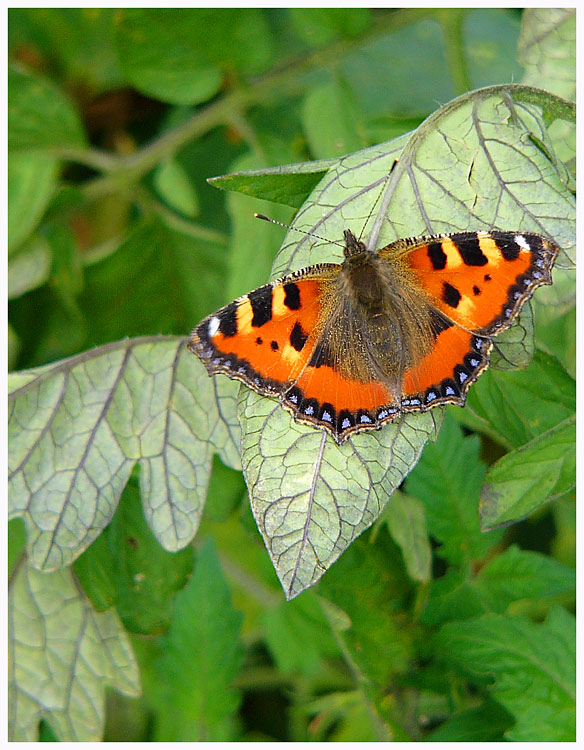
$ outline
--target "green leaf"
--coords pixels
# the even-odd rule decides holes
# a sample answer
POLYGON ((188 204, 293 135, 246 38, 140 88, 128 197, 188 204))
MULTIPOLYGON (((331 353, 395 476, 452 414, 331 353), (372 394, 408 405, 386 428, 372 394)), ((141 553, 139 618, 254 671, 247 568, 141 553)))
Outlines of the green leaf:
POLYGON ((355 538, 373 523, 394 491, 418 459, 425 441, 436 434, 438 416, 432 413, 387 426, 379 434, 361 433, 340 447, 323 432, 304 428, 291 419, 282 419, 282 409, 277 403, 253 393, 242 392, 240 396, 240 420, 242 427, 242 462, 255 518, 288 600, 316 582, 355 538), (399 452, 390 452, 397 441, 402 447, 399 452))
POLYGON ((8 522, 8 572, 10 576, 14 567, 19 560, 20 556, 25 553, 26 537, 26 533, 24 525, 21 519, 14 519, 8 522))
POLYGON ((309 728, 311 741, 324 742, 380 742, 380 737, 375 730, 372 719, 371 710, 362 691, 358 690, 328 693, 311 701, 307 705, 305 711, 314 717, 309 728))
MULTIPOLYGON (((514 8, 499 8, 476 7, 464 9, 460 38, 445 35, 446 54, 451 60, 450 71, 455 59, 461 67, 466 68, 470 87, 475 88, 505 82, 520 80, 523 72, 516 59, 517 42, 520 31, 520 20, 514 8), (462 54, 455 57, 452 50, 447 48, 455 41, 462 47, 462 54)), ((449 8, 445 14, 446 18, 452 14, 449 8)))
POLYGON ((10 257, 8 268, 8 299, 16 298, 41 285, 47 281, 50 275, 52 256, 50 245, 43 236, 36 236, 15 254, 10 257))
POLYGON ((259 73, 269 64, 272 53, 272 44, 262 10, 229 8, 217 9, 167 9, 122 9, 118 11, 117 43, 120 64, 129 81, 140 91, 163 101, 178 104, 196 104, 207 100, 219 91, 225 72, 259 73))
POLYGON ((9 372, 15 369, 17 360, 22 348, 22 343, 18 335, 10 323, 9 323, 7 328, 8 370, 9 372))
MULTIPOLYGON (((538 315, 537 322, 537 346, 550 355, 560 360, 571 377, 575 378, 576 368, 576 309, 574 307, 561 316, 549 317, 544 314, 538 315)), ((542 309, 538 306, 538 312, 542 309)))
POLYGON ((11 8, 9 27, 9 47, 16 55, 23 46, 37 48, 44 57, 50 60, 51 68, 58 70, 63 80, 78 86, 82 86, 91 93, 119 89, 124 84, 118 67, 113 42, 115 8, 92 8, 88 7, 66 8, 35 7, 23 8, 11 8))
POLYGON ((146 524, 141 502, 138 481, 131 478, 123 493, 118 509, 107 532, 109 551, 112 560, 116 585, 116 608, 125 628, 132 633, 155 634, 165 631, 170 624, 174 595, 184 587, 191 573, 193 564, 192 551, 189 547, 174 553, 168 552, 162 548, 146 524))
POLYGON ((126 695, 135 696, 140 692, 138 671, 128 639, 114 611, 98 613, 93 610, 70 569, 42 575, 23 560, 14 572, 9 589, 9 635, 10 641, 9 690, 11 713, 11 741, 36 741, 38 737, 38 722, 42 716, 47 719, 61 741, 98 741, 102 736, 104 717, 104 685, 109 685, 126 695))
MULTIPOLYGON (((238 193, 230 193, 227 197, 227 206, 232 224, 229 253, 227 260, 228 280, 223 285, 225 303, 264 283, 269 274, 275 251, 283 235, 283 231, 277 227, 254 217, 254 212, 263 210, 269 212, 271 218, 286 222, 290 217, 290 210, 265 204, 238 193)), ((253 155, 249 154, 239 158, 235 164, 236 171, 256 166, 259 160, 253 155)))
POLYGON ((442 544, 437 553, 455 565, 463 565, 482 558, 486 553, 501 538, 499 533, 481 534, 478 511, 478 500, 485 473, 485 465, 479 460, 480 442, 477 436, 464 437, 461 429, 452 418, 447 418, 436 442, 427 446, 418 465, 407 480, 407 492, 421 500, 426 512, 426 519, 429 533, 442 544))
POLYGON ((490 560, 480 571, 476 579, 476 583, 488 602, 490 610, 503 613, 511 602, 526 598, 532 599, 549 597, 575 589, 576 579, 574 570, 551 557, 527 550, 523 550, 514 545, 490 560))
POLYGON ((10 515, 25 517, 31 563, 48 571, 71 563, 93 540, 109 522, 135 462, 140 462, 140 485, 146 517, 155 536, 165 549, 174 552, 189 543, 198 527, 204 503, 213 452, 217 451, 227 465, 239 467, 238 442, 234 397, 237 386, 228 380, 209 380, 202 365, 184 347, 183 339, 156 337, 117 342, 42 368, 10 374, 10 515))
MULTIPOLYGON (((401 566, 399 550, 392 542, 388 534, 378 536, 375 544, 362 537, 356 541, 322 579, 318 587, 318 595, 346 614, 343 622, 338 615, 331 616, 330 606, 323 610, 346 649, 361 681, 370 684, 382 690, 395 679, 395 675, 407 673, 411 667, 413 631, 403 621, 403 604, 406 597, 411 594, 411 585, 401 566)), ((377 706, 381 710, 382 700, 377 706)))
POLYGON ((108 529, 104 533, 100 534, 93 542, 73 563, 73 570, 84 592, 89 599, 94 609, 100 612, 110 609, 116 604, 118 583, 116 579, 115 560, 112 555, 108 541, 108 529))
POLYGON ((286 205, 295 208, 299 208, 326 173, 327 169, 337 163, 335 159, 324 160, 288 165, 281 167, 251 170, 214 177, 208 179, 209 184, 220 189, 236 191, 254 197, 286 205))
POLYGON ((391 536, 401 549, 409 576, 413 579, 422 582, 428 581, 431 576, 431 568, 432 554, 426 524, 424 506, 418 499, 396 491, 388 503, 383 513, 383 517, 388 527, 391 536))
POLYGON ((506 734, 506 738, 515 741, 575 741, 575 618, 558 606, 552 610, 544 623, 535 624, 524 618, 495 615, 487 615, 476 620, 462 623, 449 623, 442 628, 437 643, 439 653, 444 660, 477 677, 482 681, 489 679, 494 683, 489 690, 494 698, 515 716, 516 723, 506 734))
POLYGON ((472 429, 484 433, 506 448, 518 448, 573 415, 576 406, 575 395, 575 381, 569 376, 556 359, 537 351, 528 370, 507 373, 487 371, 470 391, 465 408, 456 412, 457 420, 472 429))
POLYGON ((123 335, 132 336, 146 335, 152 331, 167 333, 184 333, 198 320, 225 301, 225 250, 215 243, 198 240, 168 229, 163 222, 155 219, 145 219, 137 222, 116 252, 85 270, 85 288, 79 299, 79 304, 91 333, 91 342, 106 343, 123 335))
POLYGON ((370 10, 363 8, 299 8, 288 8, 288 13, 291 19, 293 27, 296 33, 303 41, 312 46, 317 47, 323 46, 342 36, 352 37, 364 32, 370 23, 370 10))
POLYGON ((314 677, 322 671, 325 657, 339 657, 339 649, 332 635, 328 621, 316 599, 308 594, 289 603, 284 603, 264 610, 261 619, 267 645, 280 672, 285 675, 299 673, 308 677, 314 677))
POLYGON ((527 8, 523 14, 521 33, 518 45, 518 57, 526 70, 523 83, 539 87, 571 101, 575 101, 576 85, 576 15, 575 8, 527 8))
POLYGON ((481 524, 484 530, 503 525, 522 519, 554 497, 567 493, 575 486, 576 476, 576 433, 575 416, 572 416, 514 451, 505 455, 489 469, 481 497, 481 524))
POLYGON ((13 252, 27 239, 38 224, 46 209, 56 188, 58 169, 56 160, 44 154, 27 154, 11 153, 8 162, 8 239, 9 253, 13 252))
POLYGON ((474 575, 468 570, 451 569, 443 576, 433 582, 422 618, 424 624, 437 625, 453 620, 465 620, 471 617, 489 612, 504 613, 512 603, 525 599, 542 599, 573 591, 575 586, 575 574, 573 569, 547 556, 512 546, 492 559, 474 575))
POLYGON ((168 159, 157 167, 154 174, 154 185, 161 198, 171 207, 186 216, 195 217, 199 212, 197 195, 194 187, 179 162, 174 159, 168 159))
POLYGON ((229 719, 238 707, 239 697, 231 685, 241 663, 241 646, 239 640, 242 615, 233 608, 228 587, 225 581, 212 543, 208 539, 197 556, 194 574, 188 586, 176 597, 174 614, 169 634, 164 640, 163 655, 159 665, 159 696, 160 706, 155 737, 156 741, 211 741, 232 740, 229 719))
POLYGON ((367 116, 374 117, 390 114, 424 117, 436 107, 436 102, 448 102, 456 93, 448 67, 442 28, 433 13, 419 7, 415 12, 420 16, 420 20, 403 24, 397 23, 394 32, 376 36, 346 55, 341 68, 342 75, 350 86, 367 116))
POLYGON ((15 67, 10 67, 8 83, 9 91, 8 117, 9 149, 16 151, 33 151, 48 150, 55 147, 84 147, 85 137, 79 115, 60 88, 49 80, 15 67))
POLYGON ((242 502, 247 502, 247 493, 241 471, 236 471, 225 466, 216 454, 213 458, 213 467, 206 498, 205 507, 205 517, 217 523, 225 522, 242 502))
POLYGON ((303 127, 312 154, 318 158, 338 157, 365 147, 367 143, 364 135, 363 116, 348 87, 336 79, 312 88, 305 97, 302 108, 302 119, 303 127), (321 116, 321 112, 327 112, 326 119, 321 116))
POLYGON ((455 714, 442 724, 424 737, 425 742, 503 742, 504 734, 514 723, 511 715, 494 701, 489 701, 483 705, 455 714))

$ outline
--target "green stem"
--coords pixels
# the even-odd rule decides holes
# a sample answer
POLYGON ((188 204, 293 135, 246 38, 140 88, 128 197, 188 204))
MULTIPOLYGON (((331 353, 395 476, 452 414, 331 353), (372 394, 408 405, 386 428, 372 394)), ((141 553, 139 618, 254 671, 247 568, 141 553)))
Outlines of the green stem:
POLYGON ((462 28, 464 18, 468 10, 463 8, 448 8, 439 10, 439 21, 443 31, 446 60, 450 75, 454 85, 455 93, 462 94, 469 90, 471 86, 465 54, 462 28))
POLYGON ((205 227, 182 217, 169 209, 162 203, 155 198, 146 187, 138 186, 135 193, 135 197, 138 204, 145 214, 155 213, 162 218, 168 227, 198 240, 218 244, 223 246, 227 245, 228 240, 224 233, 205 227))

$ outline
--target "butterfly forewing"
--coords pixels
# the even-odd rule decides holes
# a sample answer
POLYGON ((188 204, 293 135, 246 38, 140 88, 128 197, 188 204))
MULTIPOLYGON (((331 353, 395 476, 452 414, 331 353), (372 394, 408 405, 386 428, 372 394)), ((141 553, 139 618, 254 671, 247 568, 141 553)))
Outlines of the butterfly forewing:
POLYGON ((242 381, 259 392, 270 395, 282 392, 298 378, 310 356, 314 344, 310 336, 319 321, 323 286, 340 271, 340 266, 330 264, 306 269, 265 285, 236 300, 202 321, 193 332, 189 340, 189 348, 200 357, 210 374, 221 373, 242 381))
MULTIPOLYGON (((506 329, 516 316, 524 302, 539 285, 551 283, 551 269, 559 248, 541 236, 531 233, 493 231, 473 233, 469 232, 416 240, 407 254, 407 263, 418 282, 439 310, 454 322, 467 330, 488 335, 506 329)), ((379 252, 391 255, 391 245, 379 252)))

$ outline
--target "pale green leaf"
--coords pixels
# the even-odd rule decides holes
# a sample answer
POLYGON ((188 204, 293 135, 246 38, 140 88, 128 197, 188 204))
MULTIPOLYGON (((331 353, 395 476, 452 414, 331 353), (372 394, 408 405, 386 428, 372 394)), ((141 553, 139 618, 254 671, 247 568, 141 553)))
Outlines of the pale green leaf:
POLYGON ((514 451, 508 453, 491 466, 487 474, 482 493, 480 510, 482 528, 486 530, 522 519, 554 497, 564 494, 575 486, 576 476, 576 433, 575 416, 572 416, 514 451))
POLYGON ((52 256, 50 245, 43 236, 37 236, 24 246, 20 248, 18 252, 10 257, 8 268, 8 299, 16 298, 29 291, 43 284, 49 278, 52 256))
POLYGON ((535 624, 524 618, 495 615, 487 615, 475 620, 445 625, 438 637, 438 650, 444 659, 485 681, 494 682, 490 690, 494 698, 515 716, 516 724, 506 732, 506 738, 515 741, 575 741, 575 618, 561 607, 553 608, 544 623, 535 624))
MULTIPOLYGON (((526 68, 523 83, 540 87, 571 101, 575 101, 576 87, 576 8, 526 8, 523 13, 521 32, 518 45, 518 57, 526 68)), ((558 158, 567 165, 571 173, 568 183, 575 191, 576 124, 563 121, 557 121, 550 124, 549 131, 558 158)))
POLYGON ((38 741, 38 721, 47 719, 61 741, 98 741, 102 735, 104 719, 104 688, 106 684, 129 696, 137 696, 140 691, 138 670, 129 641, 114 610, 98 613, 93 610, 70 569, 47 574, 38 572, 23 559, 14 572, 9 589, 8 609, 10 649, 9 674, 10 724, 12 741, 38 741))
POLYGON ((408 573, 412 579, 424 582, 430 580, 432 554, 426 524, 424 505, 416 498, 396 491, 387 505, 383 515, 391 535, 402 551, 408 573))
POLYGON ((185 348, 183 339, 156 337, 116 342, 51 365, 10 375, 9 476, 9 516, 23 516, 27 526, 29 555, 33 565, 49 571, 71 563, 111 520, 122 490, 136 461, 140 466, 140 485, 146 518, 158 541, 170 552, 186 546, 196 532, 203 509, 213 453, 218 452, 224 463, 239 468, 239 433, 235 413, 235 384, 225 379, 209 380, 200 363, 185 348))
POLYGON ((518 48, 518 58, 526 69, 523 83, 545 89, 568 100, 574 101, 576 90, 576 8, 528 8, 524 10, 518 48))
POLYGON ((376 434, 362 432, 340 447, 322 431, 307 430, 298 424, 273 400, 243 391, 240 400, 240 419, 242 426, 242 462, 250 494, 252 509, 278 576, 289 600, 315 583, 354 539, 374 522, 393 492, 416 462, 427 439, 435 437, 441 414, 431 413, 418 417, 408 417, 376 434))

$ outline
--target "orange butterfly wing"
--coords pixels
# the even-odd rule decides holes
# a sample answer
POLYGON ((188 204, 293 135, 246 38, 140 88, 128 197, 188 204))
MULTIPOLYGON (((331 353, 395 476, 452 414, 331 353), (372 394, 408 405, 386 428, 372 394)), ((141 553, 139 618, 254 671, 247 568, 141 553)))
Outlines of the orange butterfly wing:
POLYGON ((191 350, 200 357, 210 374, 221 373, 242 381, 257 391, 266 395, 281 393, 297 379, 309 359, 314 343, 310 337, 319 317, 323 280, 340 271, 340 265, 324 264, 297 273, 263 286, 236 300, 202 321, 191 334, 188 345, 191 350))
MULTIPOLYGON (((551 270, 558 251, 558 247, 541 236, 529 233, 493 231, 461 233, 417 240, 401 241, 395 245, 406 246, 405 260, 413 276, 432 303, 452 325, 445 324, 438 332, 431 351, 417 366, 406 372, 403 385, 406 404, 410 398, 421 399, 421 409, 442 403, 463 403, 469 387, 488 365, 488 356, 492 346, 491 337, 509 327, 525 302, 539 285, 551 283, 551 270)), ((397 251, 389 246, 379 251, 380 255, 397 251)))
POLYGON ((458 325, 470 331, 492 335, 510 326, 524 302, 539 285, 552 283, 550 273, 558 248, 541 236, 530 233, 491 231, 493 232, 462 233, 426 239, 407 254, 407 264, 420 285, 440 311, 458 325))

